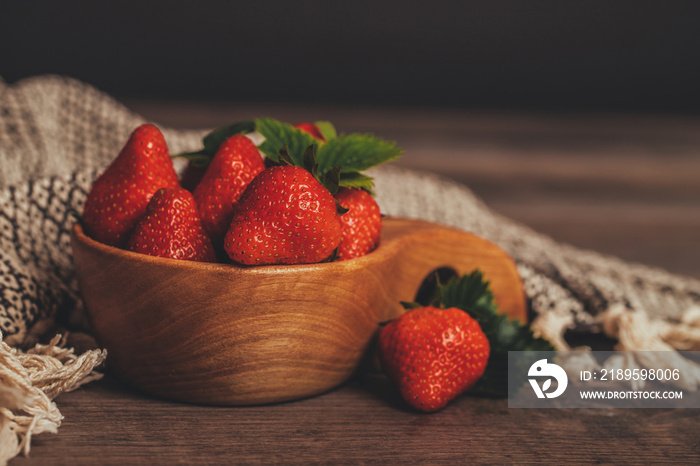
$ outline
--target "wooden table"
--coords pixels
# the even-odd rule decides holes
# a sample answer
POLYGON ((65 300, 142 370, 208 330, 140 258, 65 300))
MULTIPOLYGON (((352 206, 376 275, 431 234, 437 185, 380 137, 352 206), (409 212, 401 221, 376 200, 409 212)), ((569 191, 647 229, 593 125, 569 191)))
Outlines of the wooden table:
MULTIPOLYGON (((133 391, 110 376, 56 399, 65 419, 58 434, 35 436, 30 458, 17 458, 11 464, 141 464, 270 462, 426 462, 430 463, 501 462, 647 463, 669 461, 700 462, 699 410, 508 410, 506 401, 463 397, 441 412, 429 415, 412 412, 403 405, 386 379, 375 375, 363 375, 320 397, 272 406, 226 408, 194 406, 157 400, 133 391)), ((635 117, 468 113, 448 110, 277 106, 126 101, 130 108, 161 124, 182 128, 211 127, 264 114, 288 121, 330 119, 344 132, 367 131, 396 140, 407 152, 400 165, 439 173, 466 183, 494 209, 563 241, 700 278, 700 119, 685 117, 635 117)))

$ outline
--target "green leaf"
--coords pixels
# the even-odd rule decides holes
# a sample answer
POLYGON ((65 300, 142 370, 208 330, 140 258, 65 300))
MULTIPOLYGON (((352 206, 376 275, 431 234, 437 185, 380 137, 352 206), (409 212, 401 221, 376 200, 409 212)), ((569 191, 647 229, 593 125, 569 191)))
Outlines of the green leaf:
POLYGON ((287 145, 284 145, 283 147, 279 149, 277 160, 281 165, 285 165, 289 166, 294 165, 293 161, 290 156, 287 145))
POLYGON ((332 123, 328 121, 316 121, 314 123, 322 134, 326 141, 328 141, 337 137, 336 129, 332 123))
POLYGON ((441 303, 445 308, 456 307, 467 311, 471 313, 475 313, 486 316, 494 315, 497 309, 492 292, 489 287, 489 282, 484 280, 482 272, 477 269, 470 273, 458 278, 454 278, 450 280, 444 285, 440 287, 441 297, 441 303))
POLYGON ((223 142, 230 137, 237 134, 246 134, 255 131, 255 122, 251 121, 243 121, 216 129, 208 134, 203 139, 204 150, 207 152, 215 153, 223 142))
POLYGON ((322 182, 323 186, 327 188, 333 195, 337 193, 339 186, 340 175, 341 171, 340 167, 333 167, 324 174, 322 182))
POLYGON ((483 375, 469 393, 503 397, 507 396, 508 382, 508 351, 555 351, 550 342, 542 338, 535 337, 530 327, 516 320, 512 320, 502 314, 497 314, 497 307, 488 281, 485 281, 482 272, 478 269, 461 277, 452 279, 439 288, 441 307, 445 308, 456 307, 465 311, 479 323, 490 344, 490 354, 486 369, 483 375))
POLYGON ((386 141, 368 134, 351 134, 347 135, 341 135, 327 141, 317 153, 317 160, 322 174, 331 167, 340 166, 344 172, 360 172, 397 158, 402 155, 402 150, 390 141, 386 141))
POLYGON ((310 144, 305 150, 302 157, 302 163, 303 168, 312 173, 316 178, 318 171, 318 166, 316 162, 315 151, 315 146, 310 144), (316 173, 313 172, 316 171, 316 173))
POLYGON ((339 185, 341 187, 345 187, 363 189, 367 190, 371 193, 374 187, 374 182, 372 178, 366 175, 359 173, 355 172, 347 173, 341 171, 339 185))
POLYGON ((310 135, 292 127, 292 125, 275 120, 271 118, 259 118, 255 120, 255 128, 266 140, 257 148, 274 161, 278 161, 278 155, 281 148, 286 144, 288 148, 288 153, 296 166, 303 166, 303 156, 306 149, 310 146, 318 146, 318 142, 310 135))

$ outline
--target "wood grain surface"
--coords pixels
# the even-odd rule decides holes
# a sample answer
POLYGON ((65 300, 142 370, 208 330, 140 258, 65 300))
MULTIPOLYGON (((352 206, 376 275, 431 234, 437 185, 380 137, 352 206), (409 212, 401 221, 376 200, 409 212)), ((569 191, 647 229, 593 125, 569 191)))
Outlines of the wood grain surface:
MULTIPOLYGON (((111 376, 56 399, 65 419, 59 433, 35 436, 30 458, 17 458, 11 464, 219 464, 265 462, 331 462, 518 463, 550 462, 559 463, 649 464, 666 462, 696 464, 700 461, 699 410, 560 410, 508 409, 506 401, 463 397, 441 412, 425 416, 406 409, 384 377, 365 374, 322 396, 277 405, 227 408, 187 405, 155 399, 129 389, 111 376)), ((673 117, 586 115, 498 115, 424 109, 342 108, 181 103, 131 101, 127 106, 157 122, 177 127, 213 127, 251 116, 269 115, 290 121, 329 119, 345 132, 368 131, 396 140, 407 150, 402 165, 430 170, 466 183, 494 209, 560 240, 700 278, 700 119, 673 117)))
POLYGON ((506 400, 459 398, 446 409, 429 415, 412 412, 399 402, 396 394, 385 378, 366 376, 322 396, 273 406, 243 407, 202 407, 157 400, 132 391, 111 378, 59 397, 58 402, 65 419, 57 435, 35 436, 30 459, 19 458, 11 464, 174 464, 297 463, 431 463, 454 464, 487 463, 622 464, 697 463, 700 453, 697 410, 621 409, 616 411, 571 409, 566 410, 508 409, 506 400))

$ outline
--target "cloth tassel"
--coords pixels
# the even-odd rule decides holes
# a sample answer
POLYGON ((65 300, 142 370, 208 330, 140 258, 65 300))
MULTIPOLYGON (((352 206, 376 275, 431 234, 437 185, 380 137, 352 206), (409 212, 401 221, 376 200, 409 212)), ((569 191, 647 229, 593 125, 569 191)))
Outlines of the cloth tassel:
POLYGON ((46 345, 38 344, 25 352, 11 346, 0 340, 0 465, 5 465, 12 458, 21 453, 29 455, 32 436, 44 432, 56 433, 63 418, 57 406, 52 400, 61 393, 72 391, 84 384, 102 377, 95 369, 103 363, 106 357, 106 350, 90 350, 78 356, 73 349, 64 347, 65 340, 61 335, 57 335, 46 345))

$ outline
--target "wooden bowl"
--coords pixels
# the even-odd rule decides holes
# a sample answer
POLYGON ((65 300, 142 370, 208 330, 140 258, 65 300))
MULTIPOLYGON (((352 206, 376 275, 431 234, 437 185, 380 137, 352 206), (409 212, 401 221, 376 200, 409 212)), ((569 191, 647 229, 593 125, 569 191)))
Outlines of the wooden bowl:
POLYGON ((379 324, 404 312, 398 301, 412 301, 422 281, 436 268, 449 267, 461 275, 479 267, 490 281, 498 306, 511 317, 526 320, 526 308, 521 282, 512 259, 495 244, 468 233, 422 221, 386 218, 379 247, 369 255, 348 261, 308 265, 251 267, 172 260, 124 251, 87 238, 78 224, 71 232, 74 260, 81 291, 93 330, 100 344, 107 349, 110 368, 126 382, 143 391, 161 397, 195 403, 226 405, 259 404, 297 399, 325 392, 351 377, 379 324))

